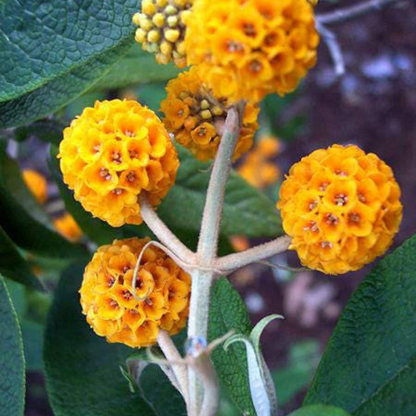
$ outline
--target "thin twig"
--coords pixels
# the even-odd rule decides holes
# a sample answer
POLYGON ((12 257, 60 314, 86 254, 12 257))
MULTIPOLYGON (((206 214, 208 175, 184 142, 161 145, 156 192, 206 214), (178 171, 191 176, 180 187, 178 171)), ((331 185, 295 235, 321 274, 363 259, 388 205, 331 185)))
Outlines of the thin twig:
POLYGON ((326 44, 334 64, 335 70, 336 75, 340 77, 345 74, 345 64, 341 48, 336 36, 334 32, 325 27, 320 21, 316 21, 316 28, 319 33, 326 44))
POLYGON ((408 0, 370 0, 360 4, 356 5, 331 12, 323 14, 317 16, 317 21, 322 24, 327 25, 343 23, 365 15, 370 13, 374 11, 380 10, 389 6, 396 5, 408 0))
POLYGON ((151 230, 164 245, 179 258, 188 262, 192 264, 195 257, 195 254, 182 243, 162 221, 144 196, 141 196, 139 201, 141 209, 141 215, 144 221, 151 230))
POLYGON ((283 236, 272 241, 249 249, 242 252, 237 253, 225 256, 216 260, 215 267, 223 271, 224 274, 229 274, 236 270, 251 264, 271 257, 287 250, 292 239, 288 236, 283 236))

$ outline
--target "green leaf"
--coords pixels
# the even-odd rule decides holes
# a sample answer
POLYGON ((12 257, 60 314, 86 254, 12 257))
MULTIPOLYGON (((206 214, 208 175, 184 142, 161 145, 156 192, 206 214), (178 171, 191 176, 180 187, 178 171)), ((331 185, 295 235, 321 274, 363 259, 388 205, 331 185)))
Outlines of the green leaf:
MULTIPOLYGON (((208 338, 211 341, 220 337, 233 329, 239 334, 249 336, 251 328, 250 322, 246 308, 242 299, 226 278, 221 278, 214 286, 212 290, 211 299, 208 338)), ((213 353, 213 360, 221 380, 228 391, 231 397, 241 412, 245 415, 257 416, 251 398, 250 387, 247 364, 247 354, 243 345, 239 344, 232 344, 226 353, 222 348, 217 348, 213 353)))
POLYGON ((137 394, 131 393, 127 382, 120 371, 119 366, 124 363, 131 350, 118 344, 108 344, 104 338, 97 336, 90 328, 81 312, 78 293, 83 273, 83 266, 73 266, 63 273, 57 289, 55 300, 49 314, 45 337, 44 358, 48 393, 53 410, 57 416, 151 416, 155 414, 145 401, 137 394))
POLYGON ((132 14, 139 9, 139 0, 113 0, 68 2, 59 0, 32 0, 27 2, 7 1, 0 12, 0 25, 2 29, 0 40, 0 60, 2 64, 2 74, 0 78, 0 126, 5 127, 22 125, 44 117, 49 113, 59 109, 90 88, 98 79, 106 74, 117 61, 126 53, 133 43, 134 26, 131 21, 132 14))
MULTIPOLYGON (((275 237, 282 234, 281 221, 274 203, 262 193, 252 187, 237 174, 233 171, 227 184, 221 231, 223 235, 241 234, 250 237, 275 237)), ((164 199, 158 210, 160 216, 168 226, 175 226, 184 230, 197 231, 200 226, 210 174, 210 165, 196 160, 188 151, 178 147, 181 163, 175 185, 164 199)))
POLYGON ((33 274, 30 267, 17 250, 13 242, 0 226, 0 273, 4 276, 15 281, 37 290, 44 290, 44 287, 40 280, 33 274))
POLYGON ((31 199, 26 195, 27 191, 21 179, 15 172, 17 168, 14 162, 0 151, 0 224, 9 237, 20 247, 35 254, 44 255, 45 257, 74 258, 88 256, 88 253, 84 247, 78 244, 74 244, 69 242, 48 227, 47 220, 31 201, 31 199), (13 180, 19 177, 21 180, 13 180))
POLYGON ((342 409, 333 406, 319 405, 313 405, 309 406, 306 406, 299 409, 289 415, 290 416, 349 416, 349 414, 342 409))
POLYGON ((140 379, 140 389, 144 398, 152 408, 157 416, 187 416, 186 407, 181 395, 172 385, 159 367, 155 365, 148 365, 143 372, 140 379))
POLYGON ((348 303, 330 340, 305 402, 307 404, 323 403, 341 407, 355 416, 391 415, 412 416, 416 415, 416 398, 415 392, 416 367, 416 236, 413 236, 391 254, 386 257, 377 265, 360 285, 348 303))
POLYGON ((20 142, 25 140, 30 137, 34 136, 43 141, 48 143, 52 143, 58 146, 63 136, 63 130, 65 127, 62 123, 56 120, 51 120, 45 119, 17 128, 14 132, 15 140, 20 142))
POLYGON ((109 73, 98 82, 93 89, 109 89, 130 87, 138 84, 155 83, 168 80, 176 77, 180 71, 173 63, 166 65, 157 64, 154 54, 143 51, 140 44, 134 44, 125 56, 111 69, 109 73))
POLYGON ((26 367, 28 371, 43 371, 43 360, 42 356, 43 344, 44 326, 39 323, 32 321, 28 319, 21 319, 21 325, 24 349, 24 354, 26 362, 26 367))
POLYGON ((3 415, 18 416, 23 415, 24 408, 25 388, 25 365, 24 361, 22 339, 19 325, 16 313, 12 304, 3 279, 0 275, 0 366, 1 370, 0 375, 0 408, 3 415))

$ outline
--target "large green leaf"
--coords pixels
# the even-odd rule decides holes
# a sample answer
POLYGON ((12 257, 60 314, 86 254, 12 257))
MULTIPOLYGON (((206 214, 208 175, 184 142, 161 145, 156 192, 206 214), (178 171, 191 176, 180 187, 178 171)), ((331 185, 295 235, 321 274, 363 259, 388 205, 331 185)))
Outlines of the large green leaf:
POLYGON ((290 416, 349 416, 349 414, 342 409, 333 406, 319 405, 309 405, 311 406, 306 406, 299 409, 289 415, 290 416))
POLYGON ((343 408, 355 416, 390 416, 394 415, 411 416, 416 415, 416 397, 415 392, 416 370, 416 237, 415 235, 376 266, 352 296, 343 313, 326 350, 305 403, 310 404, 318 403, 329 404, 343 408))
POLYGON ((145 83, 155 83, 175 78, 180 71, 177 69, 173 63, 166 65, 157 64, 154 54, 149 53, 142 50, 141 45, 135 43, 128 52, 117 64, 113 66, 109 73, 94 85, 94 89, 110 89, 127 87, 145 83))
POLYGON ((0 39, 0 60, 2 67, 0 79, 0 127, 22 125, 40 118, 60 108, 88 89, 101 77, 106 74, 114 63, 127 52, 133 42, 134 26, 131 21, 132 14, 138 10, 140 2, 136 0, 100 0, 90 1, 33 0, 24 2, 14 1, 5 1, 0 10, 0 25, 2 32, 0 39))
POLYGON ((172 385, 160 368, 156 365, 149 365, 144 369, 140 382, 140 389, 144 398, 152 408, 157 416, 187 416, 186 407, 181 395, 172 385))
POLYGON ((2 152, 0 152, 0 224, 9 237, 20 247, 31 252, 48 257, 69 258, 82 257, 88 255, 84 247, 80 245, 70 243, 50 228, 47 225, 48 220, 36 205, 31 196, 27 194, 27 190, 20 177, 16 172, 17 168, 16 164, 2 152))
POLYGON ((64 272, 58 286, 54 303, 50 311, 45 337, 44 358, 48 393, 53 410, 57 416, 153 416, 154 412, 138 393, 131 393, 127 382, 120 371, 119 366, 123 364, 131 350, 120 345, 108 344, 103 338, 96 335, 90 328, 81 312, 78 293, 84 268, 80 266, 74 266, 64 272))
POLYGON ((44 290, 43 284, 39 280, 32 272, 29 266, 20 254, 12 241, 0 226, 0 273, 4 276, 37 290, 44 290))
MULTIPOLYGON (((210 341, 220 337, 234 329, 236 333, 249 336, 251 329, 250 321, 248 315, 244 302, 226 278, 221 278, 214 286, 212 290, 211 298, 209 328, 209 332, 208 336, 210 341)), ((222 347, 218 347, 213 354, 213 360, 221 381, 227 389, 231 397, 240 410, 245 415, 256 415, 251 397, 247 363, 247 354, 244 346, 242 343, 230 345, 226 353, 222 347)))
MULTIPOLYGON (((274 237, 282 234, 280 218, 273 202, 259 191, 253 188, 237 174, 233 171, 227 185, 221 229, 223 235, 241 234, 251 237, 274 237)), ((175 185, 164 199, 158 211, 161 218, 169 225, 173 225, 185 230, 199 230, 210 174, 210 165, 197 160, 187 151, 178 146, 181 163, 175 185)))
POLYGON ((0 375, 0 405, 1 413, 5 415, 16 416, 23 415, 25 391, 25 365, 24 361, 22 339, 16 313, 14 309, 7 291, 3 278, 0 275, 0 366, 1 370, 0 375))

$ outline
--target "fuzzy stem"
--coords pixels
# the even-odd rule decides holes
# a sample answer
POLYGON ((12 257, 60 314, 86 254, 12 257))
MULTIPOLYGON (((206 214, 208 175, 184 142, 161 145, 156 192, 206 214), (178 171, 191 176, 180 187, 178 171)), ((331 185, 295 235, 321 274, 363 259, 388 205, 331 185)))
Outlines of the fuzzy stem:
POLYGON ((373 11, 379 10, 392 5, 398 4, 403 2, 403 0, 370 0, 360 4, 356 5, 331 12, 323 14, 317 16, 317 20, 322 24, 336 24, 345 22, 370 13, 373 11))
POLYGON ((222 271, 224 274, 228 274, 238 269, 246 266, 252 263, 264 260, 287 250, 292 239, 288 236, 282 236, 272 241, 252 248, 242 252, 229 255, 218 259, 215 263, 215 268, 222 271))
POLYGON ((163 222, 159 217, 152 206, 150 205, 145 196, 140 196, 139 201, 141 209, 140 213, 143 219, 146 224, 159 240, 179 258, 192 264, 196 255, 184 245, 163 222))
POLYGON ((224 127, 224 131, 214 163, 207 193, 200 234, 197 253, 201 261, 209 265, 211 261, 217 254, 218 238, 225 193, 225 189, 231 167, 233 155, 240 131, 240 115, 243 111, 243 108, 231 107, 228 112, 224 127))
MULTIPOLYGON (((219 231, 225 193, 225 189, 232 163, 232 159, 237 141, 239 137, 242 116, 246 103, 242 103, 235 107, 231 107, 228 112, 221 140, 213 166, 206 198, 197 253, 197 261, 200 266, 210 268, 215 260, 217 255, 219 231)), ((199 336, 206 340, 207 336, 209 312, 210 292, 215 276, 215 271, 202 269, 192 271, 192 290, 188 328, 188 340, 199 336)), ((217 400, 209 409, 205 399, 203 403, 203 388, 201 381, 206 375, 198 377, 194 369, 190 366, 188 370, 189 378, 189 385, 190 415, 195 416, 200 414, 201 407, 205 404, 204 408, 211 412, 218 406, 218 398, 212 396, 210 400, 217 400)), ((214 416, 215 413, 204 413, 204 416, 214 416)), ((212 383, 217 383, 217 379, 212 377, 212 383)), ((212 395, 205 390, 205 397, 212 395)), ((206 379, 203 384, 207 384, 206 379)))

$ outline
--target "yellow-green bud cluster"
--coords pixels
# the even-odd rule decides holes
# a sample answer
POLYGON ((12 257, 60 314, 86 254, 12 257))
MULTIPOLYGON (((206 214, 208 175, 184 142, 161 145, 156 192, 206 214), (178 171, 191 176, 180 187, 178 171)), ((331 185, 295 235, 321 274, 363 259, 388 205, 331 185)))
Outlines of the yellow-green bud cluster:
POLYGON ((141 13, 136 13, 133 17, 133 22, 139 27, 136 31, 135 38, 138 43, 142 43, 143 49, 149 52, 155 53, 157 62, 161 64, 166 64, 173 60, 177 66, 181 68, 186 66, 186 60, 184 42, 186 28, 185 23, 191 12, 193 0, 142 0, 141 13))

